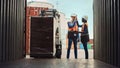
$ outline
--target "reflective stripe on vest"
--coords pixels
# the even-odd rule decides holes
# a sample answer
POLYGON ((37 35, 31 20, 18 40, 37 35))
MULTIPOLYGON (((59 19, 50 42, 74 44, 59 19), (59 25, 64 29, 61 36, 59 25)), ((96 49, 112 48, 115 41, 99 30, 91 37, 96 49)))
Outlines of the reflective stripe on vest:
POLYGON ((69 31, 78 31, 78 29, 77 22, 73 28, 68 28, 69 31))
POLYGON ((84 26, 86 25, 88 29, 88 23, 86 23, 82 25, 82 27, 81 31, 84 32, 84 26))

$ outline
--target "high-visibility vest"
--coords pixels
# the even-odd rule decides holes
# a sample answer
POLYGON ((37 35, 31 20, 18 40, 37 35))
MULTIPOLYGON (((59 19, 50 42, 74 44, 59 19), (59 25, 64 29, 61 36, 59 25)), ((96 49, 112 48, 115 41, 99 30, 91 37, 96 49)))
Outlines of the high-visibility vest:
POLYGON ((68 31, 78 31, 78 26, 76 22, 75 25, 75 26, 71 28, 68 28, 68 31))
POLYGON ((88 23, 86 23, 82 25, 82 27, 81 31, 84 32, 85 30, 84 31, 85 27, 86 26, 87 31, 88 29, 88 23))

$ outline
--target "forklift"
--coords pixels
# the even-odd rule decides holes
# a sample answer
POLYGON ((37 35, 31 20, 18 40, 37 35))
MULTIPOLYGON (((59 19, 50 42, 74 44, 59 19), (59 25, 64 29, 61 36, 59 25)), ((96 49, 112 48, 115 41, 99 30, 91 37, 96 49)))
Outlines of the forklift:
POLYGON ((39 16, 32 16, 31 18, 30 37, 30 57, 39 58, 51 58, 55 57, 56 58, 61 58, 62 51, 62 47, 60 28, 61 30, 60 25, 60 16, 57 10, 53 9, 49 9, 47 10, 43 10, 41 11, 39 16))

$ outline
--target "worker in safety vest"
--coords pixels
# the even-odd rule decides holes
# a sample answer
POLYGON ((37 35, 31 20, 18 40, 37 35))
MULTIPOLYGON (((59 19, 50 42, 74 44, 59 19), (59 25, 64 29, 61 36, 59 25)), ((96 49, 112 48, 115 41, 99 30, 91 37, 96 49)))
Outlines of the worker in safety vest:
POLYGON ((87 42, 89 42, 89 38, 88 25, 88 21, 87 23, 88 17, 87 16, 83 16, 82 19, 83 25, 82 23, 81 36, 81 41, 84 47, 85 53, 85 59, 88 59, 89 57, 87 46, 87 42))
POLYGON ((76 14, 72 14, 71 16, 72 20, 71 22, 68 22, 68 44, 67 55, 67 59, 69 59, 70 51, 72 43, 73 41, 74 45, 74 51, 75 59, 77 59, 77 45, 78 33, 78 29, 79 25, 78 27, 77 15, 76 14))

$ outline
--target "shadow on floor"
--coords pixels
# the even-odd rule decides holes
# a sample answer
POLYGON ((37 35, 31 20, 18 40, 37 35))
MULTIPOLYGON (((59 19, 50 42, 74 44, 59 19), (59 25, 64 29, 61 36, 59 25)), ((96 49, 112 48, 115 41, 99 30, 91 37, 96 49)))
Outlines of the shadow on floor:
POLYGON ((116 68, 108 64, 106 64, 97 60, 91 59, 87 60, 83 59, 21 59, 23 60, 18 60, 13 62, 9 62, 0 64, 0 68, 116 68))

